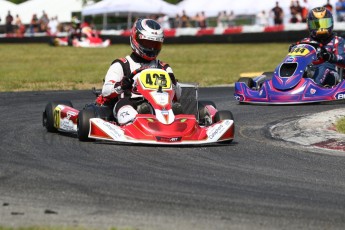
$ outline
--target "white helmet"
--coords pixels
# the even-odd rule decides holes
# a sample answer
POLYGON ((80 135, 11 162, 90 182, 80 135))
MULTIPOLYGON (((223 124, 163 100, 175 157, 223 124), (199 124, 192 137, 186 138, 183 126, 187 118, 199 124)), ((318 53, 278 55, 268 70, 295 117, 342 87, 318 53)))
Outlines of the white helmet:
POLYGON ((134 24, 131 32, 130 41, 131 47, 134 52, 143 58, 150 61, 156 59, 156 58, 161 50, 164 39, 164 35, 163 30, 159 24, 155 20, 149 19, 138 19, 134 24))

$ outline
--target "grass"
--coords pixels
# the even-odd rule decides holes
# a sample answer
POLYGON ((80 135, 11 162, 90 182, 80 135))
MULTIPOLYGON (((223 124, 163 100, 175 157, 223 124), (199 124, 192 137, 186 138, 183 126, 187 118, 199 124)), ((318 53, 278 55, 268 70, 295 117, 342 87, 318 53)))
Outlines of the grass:
MULTIPOLYGON (((64 47, 52 47, 46 44, 0 44, 0 48, 2 55, 0 57, 0 92, 13 91, 59 90, 67 90, 90 89, 94 86, 98 88, 102 87, 102 81, 111 62, 116 58, 123 57, 131 52, 130 45, 113 45, 107 48, 99 49, 95 49, 64 47)), ((198 82, 200 86, 209 86, 234 83, 243 72, 256 72, 273 71, 274 69, 287 53, 288 44, 205 44, 177 45, 165 44, 158 59, 170 64, 180 82, 198 82)))
POLYGON ((345 118, 341 118, 343 119, 339 119, 336 123, 336 130, 341 133, 345 134, 345 118))

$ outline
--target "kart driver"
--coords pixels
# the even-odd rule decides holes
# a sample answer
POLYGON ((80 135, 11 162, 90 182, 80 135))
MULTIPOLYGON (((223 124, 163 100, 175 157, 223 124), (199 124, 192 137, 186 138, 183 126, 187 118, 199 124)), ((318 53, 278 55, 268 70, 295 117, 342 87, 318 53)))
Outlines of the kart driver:
POLYGON ((134 71, 140 68, 157 68, 164 69, 169 75, 172 81, 175 92, 174 102, 172 108, 175 114, 181 113, 182 109, 181 105, 177 102, 181 95, 181 88, 176 80, 171 67, 167 64, 156 59, 161 50, 164 38, 163 30, 159 24, 154 20, 150 19, 138 19, 134 24, 131 32, 130 43, 132 49, 132 53, 124 58, 117 59, 113 61, 106 74, 101 94, 96 100, 97 105, 104 105, 112 106, 115 104, 113 111, 114 116, 120 125, 126 124, 135 118, 136 114, 141 113, 141 114, 152 113, 150 105, 142 101, 142 96, 135 92, 135 87, 133 87, 133 80, 129 79, 129 75, 134 71), (124 97, 125 93, 130 92, 130 97, 124 97), (119 95, 121 95, 121 99, 117 99, 119 95))
MULTIPOLYGON (((313 9, 308 13, 307 22, 310 37, 304 39, 300 41, 301 43, 305 42, 309 42, 316 41, 322 45, 322 50, 320 54, 319 59, 313 62, 312 72, 314 70, 313 78, 316 83, 322 86, 330 87, 334 86, 339 82, 340 78, 338 73, 336 70, 337 65, 344 67, 345 65, 344 40, 343 38, 337 36, 333 31, 333 24, 334 20, 331 12, 324 7, 318 7, 313 9)), ((297 44, 292 44, 289 48, 289 52, 290 50, 297 44)))

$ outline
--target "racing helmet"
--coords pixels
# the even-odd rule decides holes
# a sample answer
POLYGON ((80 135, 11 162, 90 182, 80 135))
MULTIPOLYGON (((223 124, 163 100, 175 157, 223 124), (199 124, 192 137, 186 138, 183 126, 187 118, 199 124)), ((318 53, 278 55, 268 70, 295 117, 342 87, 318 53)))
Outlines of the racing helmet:
POLYGON ((156 59, 161 50, 164 39, 164 35, 163 30, 159 24, 155 20, 149 19, 138 19, 134 24, 131 33, 130 40, 130 44, 133 51, 141 57, 149 61, 156 59))
POLYGON ((308 29, 311 37, 315 39, 315 40, 322 41, 328 38, 332 35, 333 31, 333 25, 334 23, 332 14, 329 10, 324 7, 317 7, 313 9, 308 13, 307 21, 308 29))

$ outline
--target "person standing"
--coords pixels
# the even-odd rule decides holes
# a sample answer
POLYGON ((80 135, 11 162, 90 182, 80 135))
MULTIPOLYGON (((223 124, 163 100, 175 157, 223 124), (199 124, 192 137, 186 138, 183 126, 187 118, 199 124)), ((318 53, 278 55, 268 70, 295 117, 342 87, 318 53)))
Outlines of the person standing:
POLYGON ((8 13, 6 17, 6 21, 5 22, 6 26, 5 29, 6 27, 6 32, 7 34, 12 33, 13 33, 13 24, 12 26, 13 20, 14 20, 12 15, 11 14, 9 10, 8 13))
POLYGON ((331 12, 333 12, 333 7, 331 3, 330 5, 330 0, 327 0, 327 3, 323 6, 331 12))
POLYGON ((271 11, 273 12, 274 18, 274 24, 277 25, 281 25, 283 24, 284 14, 283 9, 279 6, 279 2, 277 1, 276 0, 276 5, 271 11))

